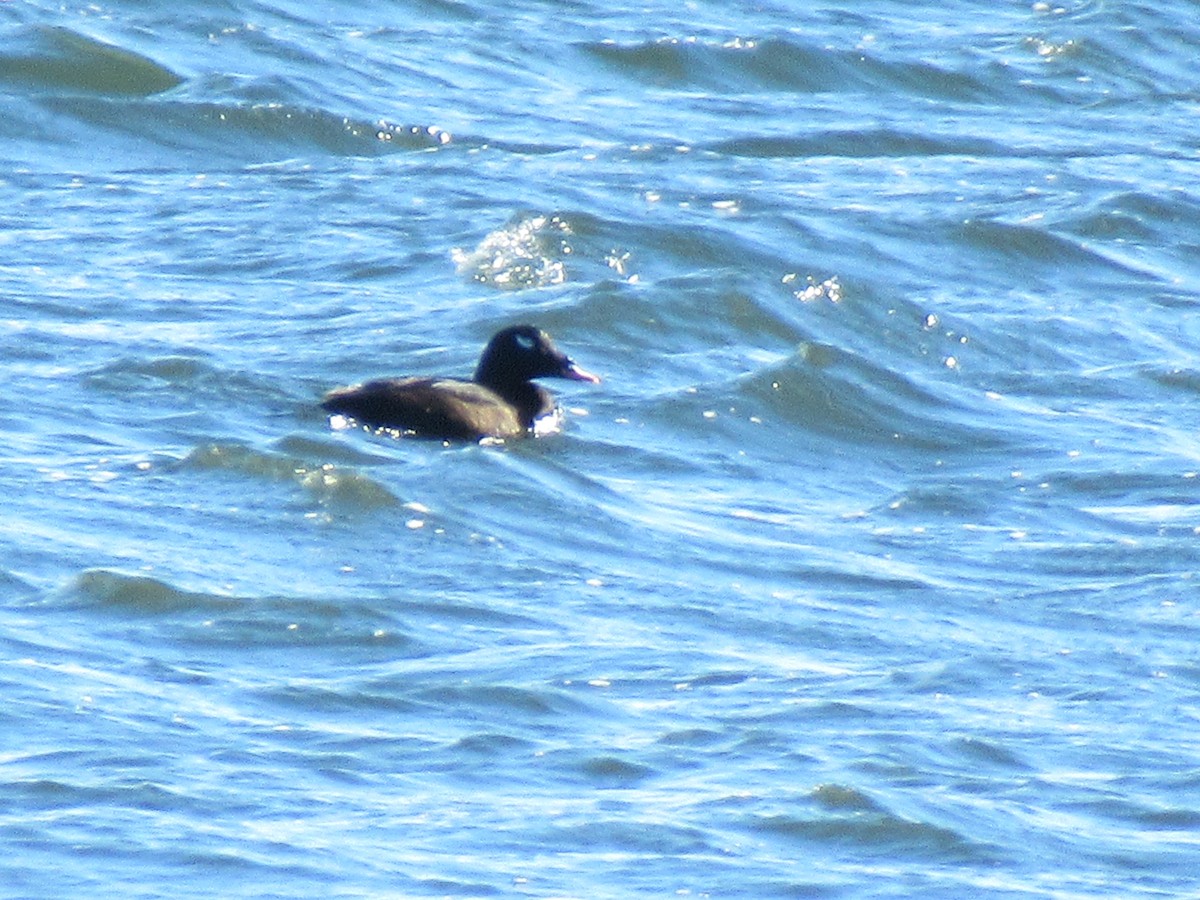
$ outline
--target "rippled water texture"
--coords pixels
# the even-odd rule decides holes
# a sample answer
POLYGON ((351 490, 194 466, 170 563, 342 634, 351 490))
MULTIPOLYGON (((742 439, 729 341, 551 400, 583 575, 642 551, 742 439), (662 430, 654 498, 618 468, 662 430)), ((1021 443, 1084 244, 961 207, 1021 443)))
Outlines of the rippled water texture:
POLYGON ((453 0, 371 4, 230 2, 0 5, 0 547, 0 894, 6 897, 1128 897, 1193 895, 1200 828, 1198 317, 1197 21, 1190 3, 617 3, 453 0), (491 333, 524 320, 538 324, 603 384, 552 383, 567 415, 563 433, 495 446, 451 446, 333 429, 317 404, 328 389, 385 374, 469 374, 491 333))

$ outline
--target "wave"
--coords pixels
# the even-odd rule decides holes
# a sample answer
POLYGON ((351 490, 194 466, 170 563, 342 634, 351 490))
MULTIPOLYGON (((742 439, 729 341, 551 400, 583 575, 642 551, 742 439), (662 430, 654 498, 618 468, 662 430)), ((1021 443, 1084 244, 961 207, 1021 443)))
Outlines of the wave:
POLYGON ((957 451, 973 453, 1010 447, 1013 438, 1006 436, 989 416, 982 394, 975 404, 965 403, 952 386, 940 390, 935 380, 917 380, 851 352, 819 344, 807 344, 785 361, 748 377, 741 388, 747 398, 753 400, 763 419, 782 419, 810 432, 834 436, 851 443, 915 448, 942 453, 957 451))
POLYGON ((4 36, 4 45, 0 52, 0 82, 19 85, 39 91, 77 93, 114 96, 149 96, 167 91, 181 84, 184 79, 168 68, 143 55, 90 37, 62 26, 34 25, 11 30, 4 36))
POLYGON ((907 819, 884 811, 874 812, 856 812, 842 816, 830 816, 825 813, 814 813, 811 818, 793 813, 755 816, 749 823, 750 827, 766 837, 800 842, 806 845, 830 845, 856 848, 859 852, 884 856, 891 860, 898 858, 933 859, 945 864, 978 864, 995 861, 992 849, 977 844, 959 832, 939 825, 907 819))
POLYGON ((767 91, 798 93, 838 93, 883 89, 943 99, 976 102, 997 95, 996 81, 925 62, 897 62, 883 59, 862 47, 817 47, 794 38, 734 39, 722 42, 666 37, 655 40, 629 43, 601 42, 581 44, 580 49, 611 71, 640 85, 726 92, 767 91))
POLYGON ((1138 260, 1138 271, 1144 271, 1149 265, 1149 273, 1159 279, 1167 294, 1173 293, 1168 286, 1181 282, 1180 273, 1187 272, 1194 278, 1200 271, 1196 261, 1196 240, 1180 240, 1180 235, 1195 234, 1200 228, 1200 204, 1182 188, 1167 188, 1159 192, 1137 191, 1119 191, 1100 197, 1083 207, 1066 211, 1055 220, 1054 227, 1091 245, 1098 245, 1107 260, 1125 247, 1131 256, 1141 248, 1155 248, 1148 261, 1138 260))
POLYGON ((1127 275, 1136 271, 1081 242, 1058 234, 1047 228, 982 218, 965 220, 958 233, 958 243, 982 250, 984 257, 999 265, 1019 265, 1028 277, 1032 270, 1044 272, 1051 278, 1060 278, 1063 268, 1106 271, 1127 275))
POLYGON ((388 487, 354 467, 348 467, 329 462, 312 462, 291 456, 261 450, 241 444, 221 441, 195 448, 177 466, 182 469, 197 471, 226 471, 253 479, 294 483, 320 504, 331 505, 362 512, 401 507, 401 501, 388 487))
MULTIPOLYGON (((315 402, 316 390, 311 396, 304 393, 304 385, 284 384, 269 374, 246 368, 236 369, 221 365, 201 351, 180 347, 182 352, 163 356, 126 354, 83 373, 82 380, 87 389, 100 395, 101 405, 136 422, 169 427, 175 438, 190 441, 202 440, 206 435, 229 433, 231 426, 242 432, 252 431, 259 422, 285 418, 315 402)), ((120 419, 114 419, 114 425, 122 428, 120 419)))
POLYGON ((287 77, 273 76, 248 80, 231 76, 212 76, 192 81, 145 55, 61 26, 33 25, 8 30, 0 54, 0 83, 27 102, 12 113, 25 121, 5 124, 16 138, 36 133, 43 142, 93 144, 94 140, 77 125, 139 139, 131 160, 146 155, 146 145, 256 161, 314 151, 347 156, 372 156, 395 152, 435 149, 452 142, 451 134, 433 124, 402 124, 347 115, 301 102, 292 95, 303 95, 287 77))
POLYGON ((67 594, 96 605, 111 608, 120 608, 147 613, 170 613, 188 610, 213 612, 232 608, 240 604, 237 599, 218 595, 181 589, 163 580, 150 576, 129 574, 106 569, 91 569, 80 573, 66 589, 67 594))
POLYGON ((1008 155, 1011 151, 999 142, 963 135, 940 137, 887 128, 854 130, 831 130, 803 136, 744 136, 701 145, 702 149, 722 154, 752 158, 805 158, 826 156, 851 158, 959 156, 979 157, 1008 155))
MULTIPOLYGON (((40 602, 42 606, 87 610, 93 618, 92 628, 108 629, 99 622, 116 620, 122 623, 127 638, 136 642, 141 629, 152 629, 159 640, 164 638, 163 621, 174 621, 172 639, 193 645, 247 647, 307 646, 336 647, 369 660, 379 656, 388 660, 423 652, 423 647, 385 605, 370 596, 252 595, 188 589, 169 579, 108 568, 86 569, 40 602)), ((205 678, 189 668, 158 660, 150 663, 155 680, 194 683, 205 678)), ((278 701, 289 692, 287 687, 267 695, 278 701)), ((309 692, 309 702, 323 692, 316 690, 309 692)))
POLYGON ((476 282, 507 290, 511 290, 559 284, 566 280, 566 260, 572 253, 572 226, 564 216, 520 213, 502 227, 491 232, 470 252, 457 248, 451 254, 460 274, 476 282))
POLYGON ((281 103, 252 104, 171 99, 119 100, 106 97, 65 96, 48 99, 42 105, 55 112, 100 129, 127 134, 173 150, 202 151, 211 155, 254 161, 313 151, 343 156, 374 156, 397 152, 436 149, 452 142, 451 135, 434 125, 400 125, 388 122, 357 119, 329 111, 281 103))

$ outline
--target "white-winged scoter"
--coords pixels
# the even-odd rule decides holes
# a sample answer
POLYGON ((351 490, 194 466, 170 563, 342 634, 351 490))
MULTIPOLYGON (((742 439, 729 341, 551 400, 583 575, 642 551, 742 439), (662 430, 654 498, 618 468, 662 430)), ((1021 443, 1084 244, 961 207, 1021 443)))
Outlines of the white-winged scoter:
POLYGON ((576 365, 571 359, 556 348, 547 334, 532 325, 519 325, 500 330, 486 345, 472 380, 432 377, 381 379, 331 391, 322 401, 322 408, 368 427, 445 440, 519 437, 531 431, 538 421, 557 412, 553 395, 530 379, 550 376, 595 383, 601 379, 576 365))

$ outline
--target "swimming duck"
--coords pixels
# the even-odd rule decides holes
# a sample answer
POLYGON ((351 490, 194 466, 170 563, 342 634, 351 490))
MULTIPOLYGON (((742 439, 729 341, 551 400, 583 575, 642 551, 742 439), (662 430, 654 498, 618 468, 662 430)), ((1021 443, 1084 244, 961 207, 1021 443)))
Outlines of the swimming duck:
POLYGON ((411 377, 374 380, 328 392, 321 405, 324 409, 368 427, 445 440, 519 437, 537 429, 539 424, 556 415, 557 407, 551 392, 531 381, 536 378, 555 377, 598 384, 600 378, 576 365, 569 357, 557 349, 546 333, 533 325, 517 325, 497 332, 484 349, 472 380, 436 377, 411 377))

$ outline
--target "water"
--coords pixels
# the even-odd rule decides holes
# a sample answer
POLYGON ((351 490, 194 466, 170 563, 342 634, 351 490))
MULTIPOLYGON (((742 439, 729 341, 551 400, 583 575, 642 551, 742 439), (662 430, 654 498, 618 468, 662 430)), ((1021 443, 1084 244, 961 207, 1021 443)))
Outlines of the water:
POLYGON ((615 3, 455 0, 376 4, 229 1, 225 3, 0 4, 0 487, 6 497, 0 582, 0 894, 6 897, 631 897, 1177 897, 1200 892, 1200 621, 1197 617, 1200 323, 1194 5, 1187 3, 615 3), (469 372, 491 332, 520 320, 540 324, 603 385, 553 384, 569 415, 565 433, 499 447, 450 447, 332 431, 316 404, 324 390, 374 375, 469 372))

